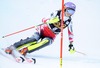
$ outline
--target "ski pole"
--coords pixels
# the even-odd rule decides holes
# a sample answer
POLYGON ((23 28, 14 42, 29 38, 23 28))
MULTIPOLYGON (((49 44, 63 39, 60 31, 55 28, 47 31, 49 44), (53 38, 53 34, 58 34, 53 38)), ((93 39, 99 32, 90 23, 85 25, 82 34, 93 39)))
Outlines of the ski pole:
POLYGON ((85 56, 86 54, 82 52, 78 51, 74 51, 77 53, 81 54, 85 56))
POLYGON ((8 34, 2 37, 3 38, 16 34, 20 33, 25 31, 36 27, 37 26, 33 26, 19 31, 18 31, 8 34))
POLYGON ((30 27, 22 30, 11 33, 4 36, 1 37, 3 38, 13 35, 20 33, 25 31, 36 27, 41 25, 43 24, 38 24, 40 25, 30 27))

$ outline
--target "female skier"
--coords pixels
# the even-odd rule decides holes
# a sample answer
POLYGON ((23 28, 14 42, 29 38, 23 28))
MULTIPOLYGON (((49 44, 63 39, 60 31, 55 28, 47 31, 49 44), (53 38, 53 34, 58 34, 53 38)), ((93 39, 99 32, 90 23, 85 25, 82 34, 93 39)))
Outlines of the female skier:
MULTIPOLYGON (((29 59, 27 56, 27 53, 30 53, 37 50, 49 45, 53 43, 53 42, 56 37, 56 35, 58 35, 61 31, 61 19, 62 21, 61 17, 62 11, 60 10, 56 10, 55 12, 51 13, 51 17, 47 19, 43 18, 42 20, 43 24, 42 24, 38 26, 37 25, 36 31, 38 31, 34 33, 33 36, 29 37, 25 39, 21 39, 21 40, 6 48, 5 51, 6 53, 10 54, 14 54, 15 57, 17 57, 16 61, 19 62, 21 61, 19 59, 23 59, 23 57, 19 57, 18 59, 19 54, 19 53, 25 57, 29 59)), ((73 46, 73 38, 72 25, 71 16, 75 13, 76 9, 76 5, 75 4, 71 2, 68 2, 64 4, 64 17, 63 24, 64 24, 63 26, 64 30, 67 26, 68 30, 69 44, 69 51, 73 51, 75 50, 73 46)), ((21 60, 22 63, 24 60, 21 60)))

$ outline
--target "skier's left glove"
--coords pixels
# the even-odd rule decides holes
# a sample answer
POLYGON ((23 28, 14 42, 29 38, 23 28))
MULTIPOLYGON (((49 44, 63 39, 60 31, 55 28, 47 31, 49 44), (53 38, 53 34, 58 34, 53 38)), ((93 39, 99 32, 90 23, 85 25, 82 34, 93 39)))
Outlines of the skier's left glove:
POLYGON ((75 49, 72 43, 70 43, 69 46, 69 51, 71 54, 75 53, 75 49))

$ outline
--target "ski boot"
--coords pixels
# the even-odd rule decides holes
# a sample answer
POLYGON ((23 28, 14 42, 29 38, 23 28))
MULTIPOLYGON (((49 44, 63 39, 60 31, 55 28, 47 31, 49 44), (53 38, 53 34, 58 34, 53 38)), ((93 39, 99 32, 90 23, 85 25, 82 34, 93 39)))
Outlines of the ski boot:
POLYGON ((36 59, 35 59, 32 57, 28 57, 27 51, 28 53, 28 48, 26 47, 27 48, 23 48, 23 49, 19 51, 22 55, 24 55, 25 58, 28 63, 34 63, 35 64, 36 63, 36 59))
POLYGON ((14 58, 16 62, 21 63, 25 61, 25 59, 23 55, 24 54, 21 54, 18 50, 17 51, 15 47, 11 45, 12 46, 10 46, 5 49, 4 48, 5 53, 10 55, 14 58))
POLYGON ((13 47, 12 45, 4 49, 5 53, 10 54, 11 54, 13 49, 15 48, 13 47))

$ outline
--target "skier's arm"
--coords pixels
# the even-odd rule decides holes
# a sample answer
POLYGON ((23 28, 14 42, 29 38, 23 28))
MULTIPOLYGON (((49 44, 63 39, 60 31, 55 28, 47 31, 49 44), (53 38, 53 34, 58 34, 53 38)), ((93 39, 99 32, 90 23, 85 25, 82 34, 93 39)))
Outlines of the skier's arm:
POLYGON ((52 15, 48 18, 44 18, 43 17, 42 22, 49 24, 51 24, 58 23, 60 21, 59 17, 57 15, 57 11, 54 12, 50 14, 52 15))
POLYGON ((68 26, 68 35, 70 44, 69 45, 69 49, 70 53, 74 53, 75 51, 75 49, 73 45, 73 33, 72 26, 72 22, 70 22, 70 24, 68 26))
POLYGON ((73 31, 72 26, 72 22, 70 22, 70 24, 68 26, 68 32, 69 42, 72 43, 73 41, 73 31))

